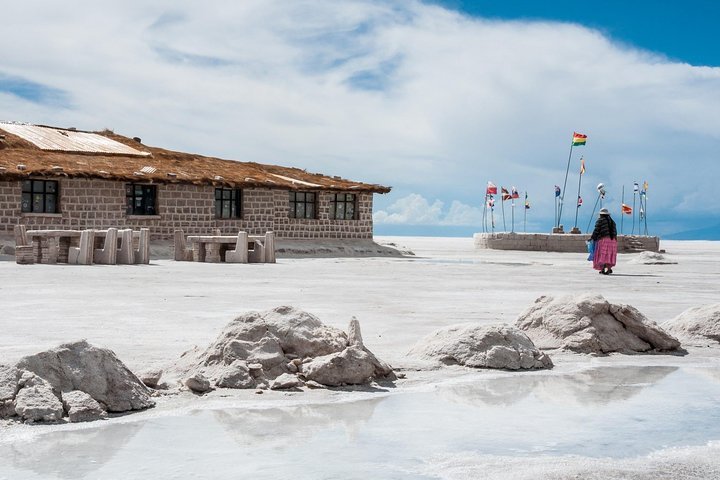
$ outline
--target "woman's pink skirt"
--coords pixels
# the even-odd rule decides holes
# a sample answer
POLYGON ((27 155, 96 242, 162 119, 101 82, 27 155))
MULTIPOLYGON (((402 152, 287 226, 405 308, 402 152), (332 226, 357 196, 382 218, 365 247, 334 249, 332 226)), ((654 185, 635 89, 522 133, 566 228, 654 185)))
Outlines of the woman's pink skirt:
POLYGON ((609 237, 603 237, 596 242, 593 260, 593 268, 596 270, 602 270, 605 264, 611 267, 616 265, 617 251, 617 240, 609 237))

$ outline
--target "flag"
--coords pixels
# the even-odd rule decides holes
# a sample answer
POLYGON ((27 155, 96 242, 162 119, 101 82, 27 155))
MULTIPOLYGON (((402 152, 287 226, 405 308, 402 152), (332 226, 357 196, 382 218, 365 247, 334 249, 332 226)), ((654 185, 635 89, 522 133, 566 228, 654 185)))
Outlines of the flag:
POLYGON ((632 213, 632 207, 629 206, 623 203, 621 206, 622 213, 624 214, 631 215, 632 213))
POLYGON ((586 145, 587 137, 587 135, 582 134, 575 132, 573 134, 572 142, 572 146, 582 146, 586 145))
POLYGON ((580 197, 582 196, 578 196, 577 207, 578 207, 582 206, 583 202, 582 198, 580 197))
POLYGON ((487 203, 488 205, 488 207, 493 208, 495 204, 494 199, 492 196, 490 196, 487 203))
POLYGON ((511 192, 511 196, 513 199, 517 199, 519 198, 519 194, 515 187, 514 186, 511 188, 512 194, 511 192))
POLYGON ((525 192, 525 199, 524 206, 525 204, 525 209, 530 209, 530 204, 528 198, 527 192, 525 192))
POLYGON ((560 197, 561 193, 561 188, 557 185, 555 185, 555 197, 560 197))
POLYGON ((640 215, 640 219, 643 219, 645 214, 644 210, 641 207, 639 214, 640 215))
POLYGON ((488 181, 487 187, 486 194, 490 195, 494 195, 497 194, 497 187, 492 182, 488 181))
POLYGON ((648 189, 648 182, 646 181, 644 181, 643 188, 644 191, 647 191, 648 189))
POLYGON ((508 200, 511 199, 511 196, 509 192, 505 187, 501 187, 502 201, 508 200))
POLYGON ((580 175, 582 175, 586 172, 584 159, 582 156, 581 158, 581 164, 580 171, 580 175))
POLYGON ((633 188, 634 192, 638 192, 639 190, 639 186, 637 182, 634 182, 634 184, 633 188))

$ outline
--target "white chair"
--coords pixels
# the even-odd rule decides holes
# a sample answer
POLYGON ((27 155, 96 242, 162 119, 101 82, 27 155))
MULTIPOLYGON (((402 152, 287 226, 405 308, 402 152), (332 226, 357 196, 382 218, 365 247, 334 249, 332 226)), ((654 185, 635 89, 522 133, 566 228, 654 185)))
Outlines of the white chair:
POLYGON ((117 263, 117 255, 118 251, 117 244, 118 232, 117 228, 108 228, 105 238, 103 248, 101 249, 94 249, 94 255, 93 259, 95 264, 106 264, 113 265, 117 263))
POLYGON ((68 253, 68 264, 89 265, 93 264, 94 243, 94 230, 83 230, 81 233, 79 247, 70 247, 68 253))
POLYGON ((123 229, 118 232, 120 239, 120 246, 117 250, 116 257, 116 262, 119 264, 134 264, 133 233, 132 229, 123 229))
POLYGON ((247 232, 239 231, 236 245, 234 250, 229 250, 225 252, 225 261, 228 263, 248 263, 248 236, 247 232))

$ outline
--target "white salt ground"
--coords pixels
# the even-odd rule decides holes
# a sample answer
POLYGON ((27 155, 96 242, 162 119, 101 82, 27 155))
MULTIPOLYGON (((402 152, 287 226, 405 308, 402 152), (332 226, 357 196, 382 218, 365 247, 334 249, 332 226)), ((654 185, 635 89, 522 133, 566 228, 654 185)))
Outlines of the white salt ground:
MULTIPOLYGON (((633 438, 632 430, 612 422, 596 447, 581 450, 567 445, 581 440, 584 415, 606 415, 609 420, 623 408, 644 412, 648 403, 659 405, 647 421, 660 429, 673 418, 666 436, 684 439, 698 424, 691 411, 700 405, 709 412, 718 411, 718 404, 706 405, 709 393, 720 399, 720 348, 691 347, 687 356, 652 355, 595 357, 550 353, 556 368, 539 375, 562 378, 590 374, 589 380, 545 384, 535 373, 515 373, 517 381, 500 381, 511 374, 455 368, 420 372, 409 370, 396 388, 379 391, 311 391, 303 393, 217 391, 202 397, 184 395, 159 399, 156 409, 87 426, 0 426, 0 478, 111 478, 121 470, 129 473, 123 478, 140 478, 165 473, 164 478, 182 478, 191 472, 198 478, 234 478, 238 472, 260 473, 273 448, 287 454, 310 437, 317 448, 297 464, 279 462, 277 473, 305 472, 296 478, 313 478, 308 472, 330 476, 354 470, 368 478, 476 478, 481 471, 489 478, 503 478, 509 464, 516 478, 571 478, 595 475, 599 478, 666 478, 651 473, 676 472, 675 478, 720 478, 717 453, 720 425, 716 413, 703 416, 707 429, 696 438, 664 447, 649 440, 658 432, 646 431, 646 438, 633 438), (573 434, 556 433, 565 447, 549 453, 543 435, 528 425, 523 445, 484 457, 481 450, 455 440, 474 437, 457 425, 419 423, 427 429, 413 430, 417 418, 403 420, 403 412, 415 404, 418 418, 450 412, 450 418, 502 418, 504 410, 489 409, 488 402, 524 407, 518 411, 536 412, 550 425, 572 426, 573 434), (216 424, 204 411, 234 419, 229 425, 263 431, 278 422, 284 426, 267 452, 260 447, 257 459, 238 463, 232 457, 258 440, 254 436, 215 445, 226 456, 211 454, 191 440, 164 448, 161 438, 193 432, 210 439, 216 424), (601 459, 587 453, 621 437, 646 447, 630 458, 618 458, 610 451, 601 459), (487 389, 463 396, 476 410, 458 410, 449 382, 471 383, 486 382, 487 389), (615 373, 593 377, 587 370, 617 372, 613 367, 672 369, 665 376, 628 378, 615 373), (321 421, 314 412, 305 423, 292 423, 296 408, 322 409, 321 421), (612 400, 613 390, 639 384, 642 394, 612 400), (361 452, 374 444, 383 446, 381 463, 361 452), (579 400, 567 391, 585 391, 576 418, 566 408, 579 400), (137 454, 152 456, 153 466, 136 464, 137 454), (413 438, 412 444, 388 443, 388 438, 413 438), (337 456, 332 444, 358 453, 337 456), (549 407, 530 408, 541 399, 553 399, 549 407), (581 405, 589 399, 598 401, 586 413, 581 405), (333 434, 340 427, 346 442, 337 442, 333 434), (377 408, 366 409, 363 402, 380 402, 377 408), (99 465, 89 469, 78 456, 99 465), (429 399, 431 394, 433 409, 423 410, 429 399), (686 378, 703 378, 690 386, 686 378), (96 450, 95 436, 105 448, 96 450), (334 455, 345 463, 326 460, 334 455), (607 388, 587 387, 594 382, 607 388)), ((0 261, 0 363, 11 363, 20 357, 81 338, 113 350, 134 372, 163 367, 192 346, 207 346, 229 320, 248 310, 263 310, 285 304, 311 312, 325 323, 344 330, 353 315, 360 319, 365 345, 396 368, 412 367, 405 354, 417 340, 440 327, 463 322, 510 323, 539 295, 598 293, 614 303, 628 303, 659 324, 694 306, 717 302, 720 250, 718 242, 661 242, 678 265, 632 265, 633 255, 621 255, 613 276, 599 276, 581 254, 475 250, 471 239, 379 238, 414 251, 415 257, 280 259, 273 265, 196 264, 155 259, 150 266, 23 266, 0 261)), ((476 433, 476 438, 495 439, 497 432, 476 433)))

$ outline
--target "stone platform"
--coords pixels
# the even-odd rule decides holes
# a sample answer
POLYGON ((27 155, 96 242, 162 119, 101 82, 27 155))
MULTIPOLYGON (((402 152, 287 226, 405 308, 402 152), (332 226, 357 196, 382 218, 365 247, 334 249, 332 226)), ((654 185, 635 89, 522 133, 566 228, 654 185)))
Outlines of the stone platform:
MULTIPOLYGON (((481 249, 517 250, 532 251, 565 252, 587 252, 586 242, 591 236, 587 234, 556 234, 534 233, 511 233, 507 232, 499 233, 477 233, 473 235, 475 247, 481 249)), ((618 235, 618 253, 631 253, 645 251, 659 252, 659 237, 649 236, 618 235)))

